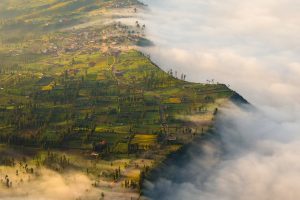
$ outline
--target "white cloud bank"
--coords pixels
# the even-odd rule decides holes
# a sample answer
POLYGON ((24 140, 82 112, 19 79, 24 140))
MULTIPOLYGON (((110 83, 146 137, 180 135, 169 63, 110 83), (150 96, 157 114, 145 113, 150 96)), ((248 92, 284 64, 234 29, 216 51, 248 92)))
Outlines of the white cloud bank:
POLYGON ((256 106, 260 111, 244 111, 234 107, 226 108, 223 113, 218 124, 218 129, 224 149, 213 143, 203 145, 204 156, 192 152, 191 160, 182 168, 174 166, 172 178, 168 177, 159 180, 155 183, 150 185, 149 191, 157 191, 151 196, 156 199, 225 200, 293 200, 300 199, 300 81, 300 1, 294 0, 227 0, 223 1, 209 0, 144 0, 149 6, 149 12, 140 15, 146 23, 149 37, 157 46, 143 50, 151 55, 152 59, 166 69, 172 68, 180 72, 186 73, 189 80, 199 82, 204 82, 208 79, 213 79, 228 84, 256 106), (209 165, 208 169, 202 166, 209 165))
POLYGON ((300 91, 297 87, 300 82, 300 55, 300 2, 296 0, 255 0, 251 1, 229 0, 224 1, 206 0, 144 0, 150 7, 149 13, 142 15, 148 27, 148 36, 156 43, 156 47, 144 50, 151 53, 153 59, 167 69, 174 68, 182 72, 188 73, 188 78, 193 81, 205 81, 213 78, 221 82, 229 84, 252 102, 262 105, 270 106, 270 100, 272 96, 272 105, 283 106, 288 103, 295 103, 300 97, 300 91))
POLYGON ((158 179, 153 183, 147 182, 147 189, 145 195, 153 199, 168 200, 181 200, 185 199, 196 200, 295 200, 300 198, 300 136, 298 131, 300 128, 300 123, 293 123, 289 121, 284 121, 278 123, 259 111, 243 110, 231 104, 229 107, 223 109, 217 123, 217 132, 220 133, 220 138, 215 138, 195 144, 186 152, 188 159, 186 159, 186 155, 180 157, 184 163, 168 166, 162 174, 162 178, 158 179))

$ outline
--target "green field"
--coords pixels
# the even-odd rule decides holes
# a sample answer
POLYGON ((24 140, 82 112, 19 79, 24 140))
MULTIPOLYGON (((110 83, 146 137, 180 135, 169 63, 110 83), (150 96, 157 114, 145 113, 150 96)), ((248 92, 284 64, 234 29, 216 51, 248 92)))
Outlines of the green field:
MULTIPOLYGON (((68 55, 74 63, 61 66, 53 66, 49 72, 38 71, 31 71, 25 67, 27 71, 18 73, 0 74, 2 86, 1 95, 1 109, 0 113, 1 141, 6 143, 48 147, 57 147, 90 148, 96 143, 104 140, 108 142, 113 149, 120 141, 130 143, 135 134, 145 133, 166 135, 170 134, 163 126, 175 126, 179 128, 185 126, 185 122, 177 118, 178 115, 186 115, 202 112, 218 99, 229 97, 233 93, 226 86, 221 84, 213 85, 195 84, 180 80, 161 70, 139 51, 131 50, 120 54, 116 57, 100 53, 75 55, 68 55), (15 82, 4 84, 8 76, 15 82), (109 60, 116 60, 112 66, 109 60)), ((43 66, 44 60, 40 60, 38 65, 43 66)), ((203 112, 211 113, 211 109, 203 112)))

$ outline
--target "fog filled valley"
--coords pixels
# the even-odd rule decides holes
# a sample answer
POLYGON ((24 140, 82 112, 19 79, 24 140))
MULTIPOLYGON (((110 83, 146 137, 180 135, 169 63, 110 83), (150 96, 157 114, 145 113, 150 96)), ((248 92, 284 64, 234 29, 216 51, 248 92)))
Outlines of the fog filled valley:
POLYGON ((286 1, 239 1, 235 0, 223 1, 164 0, 166 1, 151 0, 146 2, 149 6, 148 13, 140 15, 148 25, 147 35, 154 42, 155 46, 143 50, 151 55, 152 59, 167 70, 170 68, 187 73, 187 79, 198 82, 220 82, 225 83, 236 90, 253 105, 245 109, 235 105, 223 108, 216 123, 216 138, 194 143, 192 147, 186 149, 187 156, 181 155, 183 162, 173 160, 172 165, 164 166, 161 173, 163 177, 147 182, 146 195, 155 199, 190 199, 231 200, 235 199, 248 200, 287 199, 292 200, 300 198, 300 151, 299 145, 300 139, 300 91, 298 87, 300 82, 299 32, 300 34, 299 2, 294 0, 286 1))

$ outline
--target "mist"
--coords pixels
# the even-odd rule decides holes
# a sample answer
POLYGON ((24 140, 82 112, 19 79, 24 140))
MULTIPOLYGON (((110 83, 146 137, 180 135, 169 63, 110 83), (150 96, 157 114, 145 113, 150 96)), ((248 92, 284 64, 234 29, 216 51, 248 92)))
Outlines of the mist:
POLYGON ((265 115, 259 111, 255 110, 248 106, 241 108, 233 104, 231 104, 221 110, 221 112, 217 120, 215 133, 193 144, 174 161, 169 162, 159 173, 162 177, 145 183, 145 195, 152 199, 172 200, 180 200, 184 199, 197 200, 269 200, 280 200, 282 199, 293 200, 300 198, 300 164, 299 160, 300 150, 300 137, 297 133, 300 127, 299 123, 292 124, 288 122, 278 124, 271 120, 265 115))
POLYGON ((166 167, 165 176, 152 182, 148 182, 146 194, 153 199, 165 199, 246 200, 255 199, 259 200, 280 199, 294 200, 300 198, 300 106, 300 91, 298 87, 300 83, 300 43, 300 18, 299 14, 300 2, 295 0, 281 1, 258 0, 250 1, 230 0, 226 1, 182 0, 144 0, 149 6, 146 12, 140 14, 140 18, 147 26, 147 35, 156 46, 142 49, 145 53, 150 54, 151 59, 166 70, 172 69, 187 74, 187 79, 196 82, 203 82, 213 79, 217 82, 225 83, 248 100, 255 108, 243 108, 233 105, 223 108, 216 123, 216 138, 194 144, 187 152, 189 159, 166 167))
POLYGON ((64 174, 60 174, 54 171, 44 168, 37 170, 34 175, 27 174, 20 171, 16 177, 16 169, 12 168, 0 169, 1 180, 0 191, 0 199, 3 200, 43 200, 49 200, 62 199, 69 200, 92 199, 98 199, 101 195, 101 191, 93 187, 92 186, 92 182, 87 176, 82 173, 76 172, 68 172, 64 174), (12 187, 8 189, 5 185, 3 181, 6 174, 12 182, 12 187))
POLYGON ((250 2, 234 0, 222 1, 167 0, 163 1, 153 0, 145 1, 149 6, 148 12, 140 15, 147 26, 147 35, 157 46, 143 50, 150 54, 152 59, 165 69, 173 69, 187 74, 189 81, 204 82, 208 79, 214 79, 219 82, 226 83, 243 95, 251 102, 263 106, 275 106, 285 107, 287 103, 297 103, 300 93, 296 85, 300 83, 298 78, 300 74, 300 59, 298 55, 300 48, 300 18, 298 10, 300 2, 295 0, 282 1, 256 0, 250 2), (277 98, 269 99, 276 96, 277 98))

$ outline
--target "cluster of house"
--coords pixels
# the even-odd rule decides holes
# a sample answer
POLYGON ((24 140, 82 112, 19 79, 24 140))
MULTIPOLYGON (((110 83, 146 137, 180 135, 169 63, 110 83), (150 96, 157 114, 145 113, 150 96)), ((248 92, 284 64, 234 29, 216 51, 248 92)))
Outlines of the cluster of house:
POLYGON ((66 32, 55 35, 50 39, 46 41, 43 42, 42 48, 40 53, 45 54, 49 54, 58 53, 56 54, 65 53, 79 51, 83 51, 89 52, 97 50, 100 50, 101 46, 100 44, 99 44, 102 38, 101 37, 99 33, 95 30, 80 30, 78 31, 66 32))
POLYGON ((51 36, 52 37, 45 41, 44 40, 38 53, 45 54, 59 54, 71 52, 75 52, 79 51, 83 53, 91 53, 96 51, 100 51, 104 52, 109 50, 107 49, 119 49, 123 46, 137 42, 141 36, 141 32, 137 31, 133 28, 123 25, 120 23, 114 23, 107 26, 103 28, 95 28, 91 27, 83 29, 74 29, 70 31, 66 32, 62 32, 51 36))
POLYGON ((130 1, 115 1, 111 3, 111 7, 116 8, 122 8, 132 6, 134 5, 134 2, 130 1))

